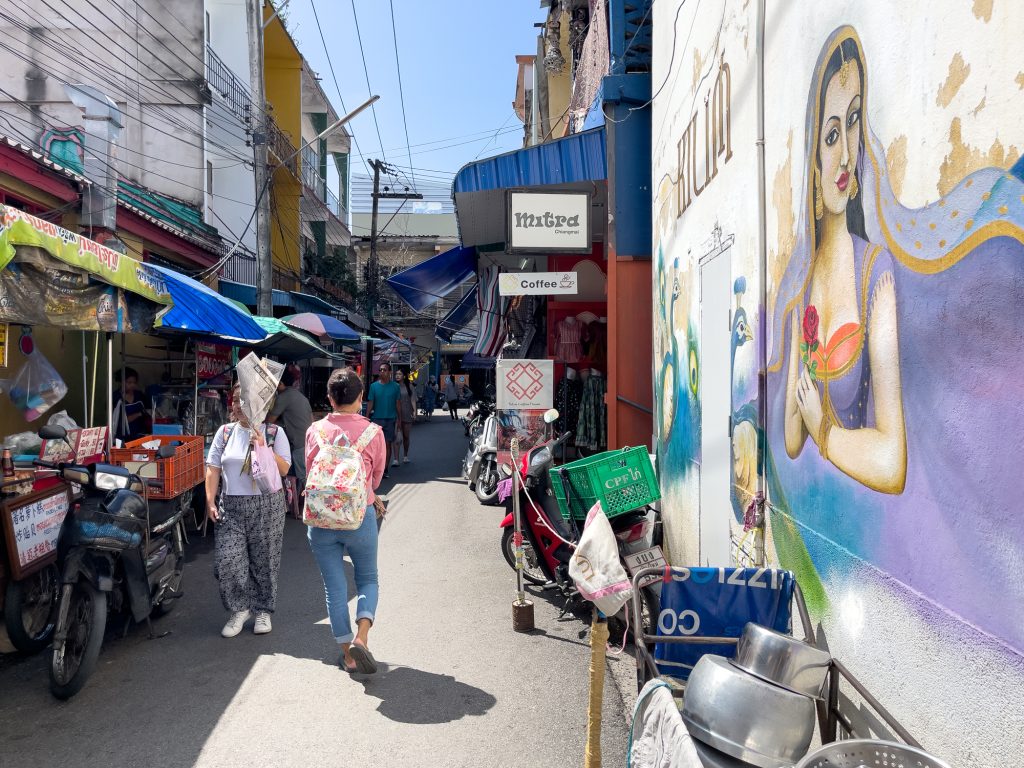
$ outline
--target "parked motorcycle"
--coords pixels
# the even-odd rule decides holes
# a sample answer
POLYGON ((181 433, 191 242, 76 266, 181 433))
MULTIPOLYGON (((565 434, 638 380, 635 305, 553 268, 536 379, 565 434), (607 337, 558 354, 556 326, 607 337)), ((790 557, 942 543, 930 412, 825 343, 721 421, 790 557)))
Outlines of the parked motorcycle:
MULTIPOLYGON (((527 452, 520 462, 520 512, 523 520, 524 578, 534 585, 552 585, 566 600, 566 612, 579 598, 575 585, 568 573, 568 566, 581 532, 577 521, 563 519, 551 487, 549 471, 554 464, 555 451, 572 435, 568 432, 556 439, 550 439, 527 452)), ((617 539, 620 557, 628 573, 660 557, 661 523, 657 512, 649 508, 611 518, 610 522, 617 539)), ((645 631, 654 634, 660 608, 659 594, 654 587, 644 587, 641 599, 643 614, 640 619, 645 631)), ((501 522, 502 535, 501 544, 502 552, 510 567, 515 568, 514 519, 511 510, 501 522)), ((511 477, 511 468, 505 467, 502 472, 511 477)))
MULTIPOLYGON (((60 594, 50 668, 50 690, 58 699, 67 699, 79 692, 95 668, 105 633, 108 611, 128 609, 133 620, 140 622, 169 612, 180 593, 184 561, 184 535, 181 506, 173 501, 150 501, 143 478, 123 467, 104 464, 85 466, 74 463, 49 464, 38 460, 36 464, 56 470, 65 481, 81 486, 83 496, 66 517, 59 545, 62 565, 60 594)), ((46 440, 66 440, 66 432, 62 427, 46 426, 39 433, 46 440)), ((160 447, 157 458, 170 458, 176 450, 172 444, 160 447)))
POLYGON ((493 402, 485 399, 473 401, 466 416, 461 419, 463 423, 466 435, 472 440, 476 439, 482 431, 484 423, 488 416, 496 410, 493 402))
POLYGON ((498 495, 499 471, 497 459, 498 443, 498 425, 496 412, 492 411, 485 420, 482 430, 474 443, 467 461, 466 471, 469 488, 475 492, 478 499, 481 503, 489 505, 496 503, 498 495))

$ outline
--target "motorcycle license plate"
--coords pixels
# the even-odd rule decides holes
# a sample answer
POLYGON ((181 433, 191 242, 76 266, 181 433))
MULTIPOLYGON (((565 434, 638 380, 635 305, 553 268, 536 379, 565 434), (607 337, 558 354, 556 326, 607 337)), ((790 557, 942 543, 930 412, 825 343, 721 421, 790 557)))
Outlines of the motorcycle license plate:
MULTIPOLYGON (((655 567, 660 568, 667 567, 667 562, 659 545, 636 553, 626 555, 625 560, 631 576, 643 569, 655 567)), ((661 580, 660 574, 651 574, 643 579, 638 585, 644 587, 661 580)))

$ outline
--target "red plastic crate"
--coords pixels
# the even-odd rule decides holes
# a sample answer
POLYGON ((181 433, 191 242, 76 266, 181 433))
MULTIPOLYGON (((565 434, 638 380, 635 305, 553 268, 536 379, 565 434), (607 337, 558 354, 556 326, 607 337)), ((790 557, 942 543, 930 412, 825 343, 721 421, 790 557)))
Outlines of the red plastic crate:
POLYGON ((122 448, 111 448, 111 464, 127 467, 138 474, 147 482, 149 497, 155 499, 170 499, 179 496, 202 482, 204 478, 204 437, 183 435, 152 435, 129 442, 122 448), (176 444, 176 453, 172 458, 156 459, 157 450, 141 447, 152 441, 159 441, 160 445, 176 444), (145 467, 140 466, 149 462, 154 462, 145 467))

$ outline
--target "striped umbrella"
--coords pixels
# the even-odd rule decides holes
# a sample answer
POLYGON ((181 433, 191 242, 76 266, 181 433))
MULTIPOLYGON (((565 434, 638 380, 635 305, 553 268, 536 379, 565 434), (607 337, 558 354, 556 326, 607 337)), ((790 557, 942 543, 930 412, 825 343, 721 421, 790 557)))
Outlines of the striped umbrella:
POLYGON ((357 342, 362 338, 358 332, 339 320, 331 316, 317 313, 299 313, 282 318, 283 322, 291 327, 307 332, 324 341, 334 340, 339 341, 357 342))

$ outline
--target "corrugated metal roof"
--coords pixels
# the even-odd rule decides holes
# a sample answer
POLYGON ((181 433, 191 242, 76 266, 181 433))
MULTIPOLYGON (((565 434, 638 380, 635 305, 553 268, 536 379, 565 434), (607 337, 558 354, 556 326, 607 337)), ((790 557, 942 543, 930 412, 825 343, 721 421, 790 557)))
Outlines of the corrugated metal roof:
POLYGON ((453 185, 453 194, 510 188, 555 185, 577 182, 606 180, 607 176, 605 129, 601 127, 541 144, 467 164, 456 175, 453 185))
POLYGON ((8 146, 22 153, 53 171, 77 183, 84 185, 90 185, 89 180, 70 169, 51 160, 40 152, 11 138, 4 136, 0 136, 0 139, 8 146))

